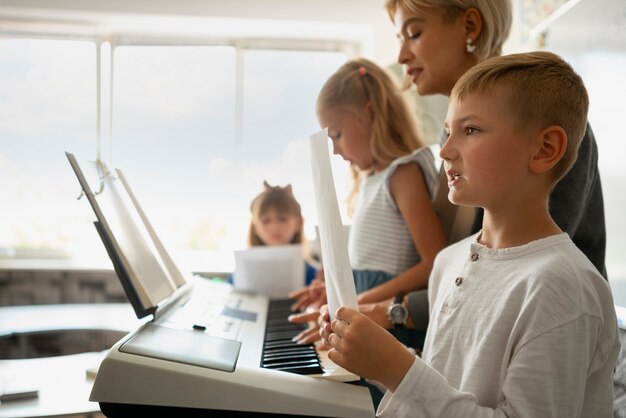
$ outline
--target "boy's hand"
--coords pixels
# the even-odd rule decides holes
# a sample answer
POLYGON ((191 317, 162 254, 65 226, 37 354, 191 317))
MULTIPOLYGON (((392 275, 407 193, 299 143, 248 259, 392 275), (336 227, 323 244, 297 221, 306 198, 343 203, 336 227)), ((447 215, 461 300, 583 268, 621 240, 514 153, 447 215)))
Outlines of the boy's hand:
MULTIPOLYGON (((302 344, 313 343, 324 337, 324 324, 329 324, 326 333, 328 336, 333 331, 330 329, 328 309, 327 305, 323 305, 325 316, 323 316, 321 311, 313 307, 309 307, 305 312, 298 314, 293 314, 288 317, 290 322, 300 324, 309 323, 309 328, 303 331, 293 338, 293 341, 302 344)), ((380 326, 386 329, 394 328, 388 318, 387 311, 388 307, 392 300, 382 302, 367 304, 359 304, 359 311, 380 326)))
POLYGON ((330 324, 330 318, 328 305, 323 305, 320 309, 318 320, 319 335, 321 336, 321 342, 322 346, 326 349, 333 348, 328 341, 329 336, 333 333, 330 324))
POLYGON ((400 383, 416 359, 393 335, 364 315, 352 309, 341 307, 337 310, 336 318, 327 329, 325 324, 321 331, 322 337, 332 348, 329 352, 329 358, 338 365, 362 377, 377 380, 390 390, 394 391, 400 383))

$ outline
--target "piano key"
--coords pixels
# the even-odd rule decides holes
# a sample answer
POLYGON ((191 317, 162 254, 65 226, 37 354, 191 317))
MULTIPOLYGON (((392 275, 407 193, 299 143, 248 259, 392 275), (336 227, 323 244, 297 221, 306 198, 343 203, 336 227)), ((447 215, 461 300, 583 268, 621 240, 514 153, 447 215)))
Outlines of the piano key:
POLYGON ((323 371, 319 365, 320 364, 312 364, 310 365, 301 365, 287 366, 280 368, 272 368, 273 370, 277 370, 304 375, 308 375, 323 374, 323 371))
POLYGON ((316 359, 320 360, 315 351, 314 350, 313 352, 291 353, 286 353, 284 354, 280 353, 276 355, 263 356, 262 363, 273 361, 275 359, 288 359, 307 358, 316 359))
POLYGON ((291 340, 307 326, 303 324, 291 324, 286 317, 291 313, 290 308, 292 302, 288 300, 271 300, 269 304, 263 348, 261 367, 301 374, 319 374, 323 373, 318 356, 313 345, 309 344, 300 345, 291 340))
POLYGON ((292 355, 299 355, 318 354, 313 348, 307 347, 307 350, 296 350, 292 349, 278 350, 267 352, 263 354, 263 358, 271 358, 279 356, 292 355))

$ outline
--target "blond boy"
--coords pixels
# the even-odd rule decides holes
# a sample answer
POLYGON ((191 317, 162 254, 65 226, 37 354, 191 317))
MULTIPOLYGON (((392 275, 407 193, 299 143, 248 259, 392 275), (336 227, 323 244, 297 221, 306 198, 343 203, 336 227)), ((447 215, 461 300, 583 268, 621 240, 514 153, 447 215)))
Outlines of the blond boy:
POLYGON ((530 417, 612 417, 613 371, 619 348, 616 319, 611 293, 605 280, 548 214, 548 197, 554 185, 574 163, 587 121, 588 97, 581 79, 565 61, 550 52, 536 52, 491 58, 470 69, 454 86, 445 125, 448 137, 440 153, 449 179, 449 199, 456 204, 483 207, 485 214, 481 232, 447 248, 438 255, 429 282, 430 321, 422 359, 412 356, 383 329, 365 316, 351 309, 339 308, 336 321, 323 327, 322 336, 332 347, 328 357, 340 365, 364 377, 377 380, 389 388, 378 409, 379 416, 470 417, 513 416, 530 417))

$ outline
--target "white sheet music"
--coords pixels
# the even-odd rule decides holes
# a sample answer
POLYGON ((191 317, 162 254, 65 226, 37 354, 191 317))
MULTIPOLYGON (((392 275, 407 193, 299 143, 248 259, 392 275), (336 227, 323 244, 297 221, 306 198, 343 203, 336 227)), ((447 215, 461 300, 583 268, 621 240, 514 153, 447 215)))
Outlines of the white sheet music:
POLYGON ((324 264, 324 270, 328 303, 331 319, 334 319, 335 312, 341 305, 358 310, 358 305, 354 281, 347 248, 347 243, 339 211, 328 149, 328 134, 326 128, 310 136, 311 157, 317 209, 322 257, 324 264))
POLYGON ((287 298, 289 292, 303 287, 305 283, 305 264, 302 245, 285 245, 283 246, 257 246, 245 250, 235 251, 236 270, 234 276, 234 287, 238 289, 256 292, 271 298, 287 298))
POLYGON ((157 306, 164 299, 173 293, 182 283, 172 276, 158 250, 149 230, 150 225, 143 222, 140 215, 141 209, 133 199, 130 189, 123 183, 119 176, 101 161, 81 162, 82 169, 78 166, 78 162, 72 154, 67 155, 78 177, 80 183, 96 214, 98 221, 108 237, 136 292, 143 309, 157 306), (86 179, 88 179, 98 179, 91 188, 86 179))

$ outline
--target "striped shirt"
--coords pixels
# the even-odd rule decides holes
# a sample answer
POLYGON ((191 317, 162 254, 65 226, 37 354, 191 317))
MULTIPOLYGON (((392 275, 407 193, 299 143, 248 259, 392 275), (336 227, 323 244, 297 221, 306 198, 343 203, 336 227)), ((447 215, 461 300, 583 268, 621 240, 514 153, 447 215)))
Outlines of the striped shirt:
POLYGON ((354 212, 353 222, 350 230, 348 248, 352 268, 359 270, 372 270, 383 271, 395 276, 418 263, 420 259, 405 221, 391 195, 390 188, 390 180, 397 167, 403 164, 415 163, 419 166, 427 186, 432 201, 436 195, 439 184, 438 172, 435 166, 433 154, 429 148, 421 148, 410 155, 404 156, 395 160, 383 171, 366 176, 362 180, 356 202, 354 212))

